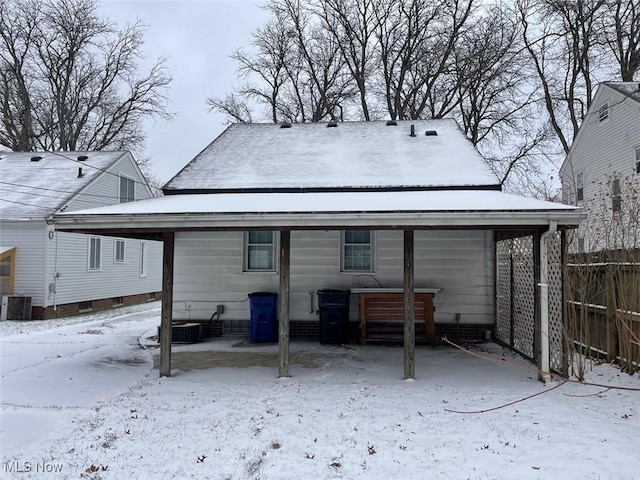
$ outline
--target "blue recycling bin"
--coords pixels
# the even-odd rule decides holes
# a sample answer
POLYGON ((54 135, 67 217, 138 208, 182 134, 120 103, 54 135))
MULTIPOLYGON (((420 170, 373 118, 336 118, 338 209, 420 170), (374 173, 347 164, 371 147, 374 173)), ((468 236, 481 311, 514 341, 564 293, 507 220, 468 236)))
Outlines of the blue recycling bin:
POLYGON ((257 292, 249 294, 251 319, 250 322, 250 343, 273 343, 277 341, 277 315, 276 304, 277 294, 269 292, 257 292))

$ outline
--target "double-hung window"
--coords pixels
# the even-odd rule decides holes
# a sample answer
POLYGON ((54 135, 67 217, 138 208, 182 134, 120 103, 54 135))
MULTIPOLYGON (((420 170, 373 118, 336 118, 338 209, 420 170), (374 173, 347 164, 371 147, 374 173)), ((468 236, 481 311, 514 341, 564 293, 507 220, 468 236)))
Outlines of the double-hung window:
POLYGON ((131 202, 135 200, 135 181, 129 178, 120 175, 119 180, 119 202, 122 203, 131 202))
POLYGON ((343 232, 342 237, 342 246, 341 251, 342 255, 341 268, 342 272, 373 272, 374 268, 373 253, 374 249, 373 240, 373 232, 366 230, 348 230, 343 232))
POLYGON ((612 189, 611 193, 612 203, 612 212, 617 213, 621 211, 622 202, 621 193, 621 179, 614 179, 612 183, 612 189))
POLYGON ((245 233, 245 260, 244 271, 275 271, 276 246, 275 241, 275 234, 271 231, 250 231, 245 233))
POLYGON ((95 271, 99 271, 101 268, 101 238, 92 236, 89 239, 89 247, 88 270, 95 271))
POLYGON ((125 263, 125 239, 114 239, 114 263, 125 263))
POLYGON ((577 204, 580 204, 584 199, 584 173, 578 173, 576 176, 576 198, 577 204))
POLYGON ((640 147, 636 147, 635 150, 635 172, 636 174, 640 174, 640 147))

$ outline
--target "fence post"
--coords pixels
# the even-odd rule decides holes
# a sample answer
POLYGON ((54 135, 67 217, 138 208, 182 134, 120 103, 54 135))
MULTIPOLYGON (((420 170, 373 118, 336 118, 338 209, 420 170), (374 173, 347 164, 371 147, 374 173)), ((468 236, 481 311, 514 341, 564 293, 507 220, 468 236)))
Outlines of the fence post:
POLYGON ((616 305, 615 286, 614 275, 610 268, 604 267, 607 268, 605 276, 605 300, 607 309, 606 312, 606 343, 607 361, 609 362, 615 359, 618 354, 618 338, 616 324, 616 305))

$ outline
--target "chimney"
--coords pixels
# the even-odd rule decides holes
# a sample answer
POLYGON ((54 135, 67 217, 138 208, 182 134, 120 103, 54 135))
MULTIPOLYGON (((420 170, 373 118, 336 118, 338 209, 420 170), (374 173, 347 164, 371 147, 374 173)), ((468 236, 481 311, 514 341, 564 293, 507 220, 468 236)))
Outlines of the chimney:
POLYGON ((83 177, 83 172, 82 167, 79 167, 78 170, 77 178, 79 178, 83 177))

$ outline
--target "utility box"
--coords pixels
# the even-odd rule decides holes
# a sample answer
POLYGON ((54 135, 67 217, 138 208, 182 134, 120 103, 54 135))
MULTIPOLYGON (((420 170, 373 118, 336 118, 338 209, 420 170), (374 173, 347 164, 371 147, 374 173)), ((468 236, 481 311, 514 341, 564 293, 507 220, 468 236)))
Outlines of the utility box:
POLYGON ((0 316, 0 320, 31 320, 32 298, 28 296, 2 296, 1 299, 0 316))
POLYGON ((269 292, 257 292, 249 294, 251 319, 250 322, 250 343, 273 343, 277 341, 277 335, 278 331, 277 324, 277 311, 276 306, 277 294, 269 292))
POLYGON ((349 342, 349 306, 350 290, 338 289, 324 289, 318 291, 318 303, 320 315, 320 343, 325 344, 344 344, 349 342))

